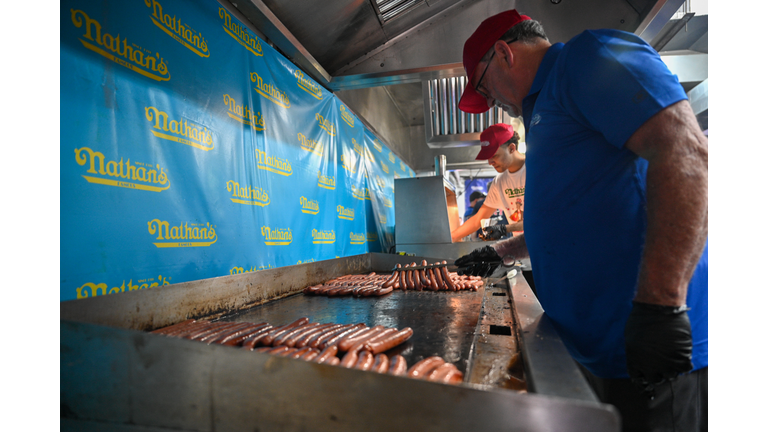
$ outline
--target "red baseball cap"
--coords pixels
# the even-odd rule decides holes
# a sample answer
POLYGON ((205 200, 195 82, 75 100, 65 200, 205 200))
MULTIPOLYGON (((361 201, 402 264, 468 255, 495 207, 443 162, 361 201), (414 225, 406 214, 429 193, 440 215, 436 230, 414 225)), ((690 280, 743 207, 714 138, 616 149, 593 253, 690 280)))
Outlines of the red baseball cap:
POLYGON ((508 141, 513 137, 514 133, 513 127, 509 124, 499 123, 489 127, 482 132, 480 138, 482 147, 475 160, 487 160, 494 156, 500 146, 508 141))
POLYGON ((487 52, 502 35, 515 25, 531 18, 520 14, 514 9, 497 14, 484 20, 464 44, 463 59, 464 68, 468 78, 468 82, 465 88, 459 103, 459 109, 466 112, 477 114, 486 112, 489 108, 485 97, 479 94, 471 84, 476 67, 487 52))

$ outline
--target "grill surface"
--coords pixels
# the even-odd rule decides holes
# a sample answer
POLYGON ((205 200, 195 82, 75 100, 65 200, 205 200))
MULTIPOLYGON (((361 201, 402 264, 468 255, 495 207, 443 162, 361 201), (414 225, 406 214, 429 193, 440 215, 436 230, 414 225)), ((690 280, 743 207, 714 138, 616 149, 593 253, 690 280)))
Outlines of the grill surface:
POLYGON ((220 321, 242 322, 267 322, 274 325, 286 324, 305 316, 312 322, 348 324, 365 323, 368 327, 379 325, 400 329, 411 326, 415 333, 409 341, 387 352, 388 355, 401 354, 406 360, 409 367, 423 358, 436 355, 455 365, 465 373, 482 303, 484 288, 477 291, 438 292, 426 291, 395 291, 383 297, 335 297, 295 295, 278 300, 232 315, 221 318, 220 321))

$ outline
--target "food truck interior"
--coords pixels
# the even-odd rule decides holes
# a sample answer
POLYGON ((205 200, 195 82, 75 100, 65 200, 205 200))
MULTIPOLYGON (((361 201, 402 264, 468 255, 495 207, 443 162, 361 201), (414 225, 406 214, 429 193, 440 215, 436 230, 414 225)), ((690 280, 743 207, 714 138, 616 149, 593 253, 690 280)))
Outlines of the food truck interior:
POLYGON ((67 0, 61 2, 61 127, 60 424, 62 430, 169 431, 432 430, 619 431, 622 421, 615 407, 599 402, 566 349, 522 273, 532 265, 525 259, 506 264, 484 279, 458 276, 452 261, 488 243, 474 237, 453 243, 449 232, 461 223, 468 203, 467 182, 496 176, 486 161, 475 161, 483 129, 495 123, 510 123, 525 141, 523 122, 496 108, 474 116, 456 108, 467 78, 462 65, 462 44, 484 18, 514 7, 542 23, 551 42, 564 42, 586 29, 613 28, 636 34, 657 50, 687 92, 701 129, 708 130, 706 2, 675 0, 322 0, 148 0, 141 2, 67 0))

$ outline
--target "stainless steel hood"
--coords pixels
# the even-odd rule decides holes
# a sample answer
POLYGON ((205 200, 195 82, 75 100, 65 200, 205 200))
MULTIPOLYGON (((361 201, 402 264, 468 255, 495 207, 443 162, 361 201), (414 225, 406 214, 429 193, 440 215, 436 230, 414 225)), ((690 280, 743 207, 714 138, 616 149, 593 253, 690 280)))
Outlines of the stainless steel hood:
MULTIPOLYGON (((226 7, 241 16, 244 22, 320 84, 332 91, 352 110, 402 159, 417 172, 432 171, 435 155, 445 154, 449 164, 472 162, 477 152, 477 136, 445 136, 428 144, 433 120, 425 116, 432 101, 426 98, 423 88, 429 81, 465 77, 461 62, 463 43, 484 18, 514 7, 541 22, 552 42, 563 42, 588 28, 614 28, 636 33, 648 41, 674 46, 677 54, 686 49, 706 56, 706 20, 703 33, 689 41, 680 37, 680 28, 687 34, 693 20, 670 28, 669 21, 685 0, 440 0, 329 0, 321 1, 271 0, 218 0, 226 7)), ((688 90, 699 83, 691 82, 688 90)))

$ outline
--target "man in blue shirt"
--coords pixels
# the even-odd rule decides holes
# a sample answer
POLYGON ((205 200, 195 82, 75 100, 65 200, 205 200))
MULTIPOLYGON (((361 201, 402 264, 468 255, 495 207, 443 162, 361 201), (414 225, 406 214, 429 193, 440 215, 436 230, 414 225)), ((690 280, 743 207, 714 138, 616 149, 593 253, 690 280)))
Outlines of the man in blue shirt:
POLYGON ((505 256, 530 257, 539 301, 601 401, 615 405, 621 414, 625 431, 707 430, 708 298, 707 205, 708 145, 679 83, 649 45, 633 34, 614 30, 589 30, 564 43, 550 44, 539 23, 512 10, 485 19, 464 45, 464 65, 469 80, 458 107, 466 112, 483 113, 496 104, 513 116, 523 116, 527 141, 526 234, 472 252, 456 261, 461 273, 487 274, 505 256))

